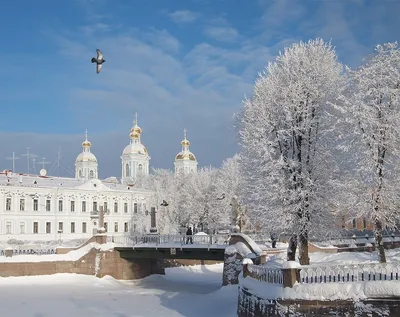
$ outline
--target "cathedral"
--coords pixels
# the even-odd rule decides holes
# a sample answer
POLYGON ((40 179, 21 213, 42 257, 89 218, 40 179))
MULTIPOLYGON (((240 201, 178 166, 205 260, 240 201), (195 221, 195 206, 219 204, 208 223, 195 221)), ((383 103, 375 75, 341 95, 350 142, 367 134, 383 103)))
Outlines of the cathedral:
MULTIPOLYGON (((85 139, 82 143, 82 151, 75 160, 75 178, 49 176, 43 168, 38 175, 17 173, 13 171, 5 170, 0 174, 0 241, 5 242, 12 240, 33 241, 84 239, 88 238, 97 232, 99 221, 99 209, 101 205, 105 211, 104 222, 104 229, 113 234, 125 234, 129 232, 146 233, 151 231, 151 209, 156 210, 157 206, 152 206, 152 192, 147 190, 135 187, 135 181, 140 176, 149 176, 150 155, 141 140, 142 130, 138 125, 137 114, 129 134, 129 144, 123 149, 121 157, 121 176, 119 180, 115 177, 99 180, 98 162, 96 157, 91 151, 91 143, 86 130, 85 139)), ((182 149, 175 157, 174 166, 176 174, 197 173, 197 163, 195 155, 189 150, 190 144, 184 129, 184 138, 181 142, 182 149)))

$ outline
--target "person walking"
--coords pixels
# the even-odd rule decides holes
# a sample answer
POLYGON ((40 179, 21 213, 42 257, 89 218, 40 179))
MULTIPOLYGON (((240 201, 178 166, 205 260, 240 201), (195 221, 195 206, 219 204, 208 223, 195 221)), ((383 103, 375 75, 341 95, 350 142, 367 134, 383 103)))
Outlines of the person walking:
POLYGON ((193 240, 192 238, 193 232, 191 227, 189 227, 186 232, 186 236, 187 236, 186 240, 186 244, 189 244, 190 241, 190 244, 193 244, 193 240))

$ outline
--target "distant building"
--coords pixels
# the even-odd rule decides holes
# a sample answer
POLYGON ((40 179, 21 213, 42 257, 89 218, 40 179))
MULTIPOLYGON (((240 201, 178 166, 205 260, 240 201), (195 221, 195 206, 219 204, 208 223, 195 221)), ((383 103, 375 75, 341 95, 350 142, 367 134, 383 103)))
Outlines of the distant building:
POLYGON ((174 164, 175 166, 175 174, 181 174, 186 175, 190 173, 197 173, 197 165, 198 163, 195 156, 190 150, 190 143, 186 136, 186 128, 184 131, 184 138, 181 142, 182 150, 176 155, 174 164))

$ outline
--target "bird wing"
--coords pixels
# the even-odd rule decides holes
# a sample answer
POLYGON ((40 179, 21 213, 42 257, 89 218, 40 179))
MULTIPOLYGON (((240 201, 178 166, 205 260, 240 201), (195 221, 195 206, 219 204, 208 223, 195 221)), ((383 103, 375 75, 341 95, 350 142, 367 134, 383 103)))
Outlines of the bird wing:
POLYGON ((102 68, 102 64, 97 64, 96 67, 96 73, 99 74, 102 68))
POLYGON ((98 49, 96 50, 97 54, 97 58, 98 60, 102 60, 103 59, 103 55, 101 51, 98 49))

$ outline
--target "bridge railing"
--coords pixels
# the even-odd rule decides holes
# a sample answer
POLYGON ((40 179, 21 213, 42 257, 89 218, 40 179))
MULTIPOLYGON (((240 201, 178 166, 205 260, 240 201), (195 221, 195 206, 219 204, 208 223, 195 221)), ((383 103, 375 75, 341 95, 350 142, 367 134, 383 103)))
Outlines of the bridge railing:
POLYGON ((218 235, 189 235, 191 236, 183 235, 137 235, 115 236, 107 236, 107 242, 115 243, 120 245, 127 246, 133 246, 137 245, 144 246, 148 245, 151 246, 160 246, 169 244, 172 245, 188 246, 195 245, 225 245, 229 244, 230 234, 220 234, 218 235))

